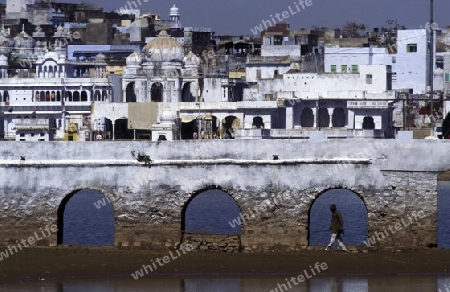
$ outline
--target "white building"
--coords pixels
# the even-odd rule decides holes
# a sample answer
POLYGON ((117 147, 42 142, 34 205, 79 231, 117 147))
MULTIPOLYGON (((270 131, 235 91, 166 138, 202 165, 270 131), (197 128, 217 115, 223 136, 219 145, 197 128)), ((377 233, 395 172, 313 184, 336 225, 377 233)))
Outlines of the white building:
POLYGON ((73 139, 67 136, 70 128, 71 135, 77 135, 82 141, 85 137, 84 132, 90 133, 92 127, 89 117, 91 113, 91 107, 93 102, 101 103, 110 102, 112 97, 112 85, 106 75, 106 65, 104 56, 100 54, 93 60, 87 61, 71 61, 66 59, 66 44, 64 40, 68 35, 60 26, 55 34, 53 47, 54 51, 43 52, 34 40, 34 37, 39 38, 39 26, 32 38, 23 32, 16 37, 10 43, 11 38, 3 30, 1 36, 6 42, 7 46, 13 46, 12 51, 25 50, 27 55, 34 56, 27 69, 20 69, 16 72, 9 72, 9 66, 6 56, 0 56, 0 118, 3 123, 0 132, 0 136, 5 139, 32 140, 45 141, 51 139, 73 139), (34 61, 35 69, 31 66, 34 61))
POLYGON ((387 65, 391 66, 392 74, 392 89, 397 90, 407 90, 411 93, 418 94, 422 94, 427 93, 428 75, 429 70, 428 53, 428 42, 429 34, 426 29, 418 29, 414 30, 399 30, 398 32, 396 45, 388 48, 369 47, 353 48, 325 47, 325 72, 334 73, 340 72, 357 73, 360 65, 387 65))

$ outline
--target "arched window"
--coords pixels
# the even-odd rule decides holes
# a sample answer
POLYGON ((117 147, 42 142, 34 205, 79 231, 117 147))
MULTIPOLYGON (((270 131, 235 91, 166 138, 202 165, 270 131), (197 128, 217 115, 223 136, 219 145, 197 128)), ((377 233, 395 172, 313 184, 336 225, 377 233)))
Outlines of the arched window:
POLYGON ((86 91, 84 89, 81 93, 81 101, 83 102, 88 101, 88 95, 86 91))
POLYGON ((73 101, 75 102, 79 102, 80 100, 80 93, 77 91, 76 90, 73 94, 73 101))
POLYGON ((151 87, 151 101, 154 102, 162 102, 163 100, 163 85, 160 83, 153 83, 151 87))
POLYGON ((308 107, 302 109, 301 120, 301 127, 313 127, 314 125, 314 115, 312 109, 308 107))
POLYGON ((375 129, 375 125, 374 120, 372 116, 366 116, 365 118, 364 116, 362 128, 365 130, 373 130, 375 129))
POLYGON ((136 102, 135 84, 135 82, 131 82, 127 85, 126 90, 126 102, 136 102))
POLYGON ((255 128, 259 129, 264 128, 264 122, 262 117, 258 116, 253 118, 252 127, 255 128))
POLYGON ((338 107, 333 109, 332 121, 333 127, 345 127, 346 124, 345 115, 344 109, 342 107, 338 107))
POLYGON ((191 82, 188 82, 183 85, 182 94, 181 102, 195 102, 195 97, 193 93, 192 95, 191 86, 191 82))

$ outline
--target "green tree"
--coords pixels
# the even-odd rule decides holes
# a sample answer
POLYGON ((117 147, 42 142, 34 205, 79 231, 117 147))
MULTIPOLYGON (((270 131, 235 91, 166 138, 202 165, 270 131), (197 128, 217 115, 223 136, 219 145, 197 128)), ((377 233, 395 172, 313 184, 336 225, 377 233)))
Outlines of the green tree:
POLYGON ((343 37, 350 38, 359 38, 364 37, 368 28, 369 27, 365 24, 353 22, 346 22, 341 29, 341 30, 343 37))

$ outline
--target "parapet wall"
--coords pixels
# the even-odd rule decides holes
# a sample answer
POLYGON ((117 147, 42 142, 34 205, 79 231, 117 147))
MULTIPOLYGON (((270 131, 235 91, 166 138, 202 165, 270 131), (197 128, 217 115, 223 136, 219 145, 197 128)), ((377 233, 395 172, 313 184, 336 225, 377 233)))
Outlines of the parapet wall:
MULTIPOLYGON (((437 176, 447 170, 450 164, 449 142, 440 140, 416 140, 404 143, 394 140, 327 140, 316 142, 305 140, 246 140, 206 141, 115 142, 0 142, 0 201, 3 211, 0 215, 0 245, 12 245, 50 224, 58 225, 58 208, 67 196, 81 189, 95 189, 106 195, 114 208, 116 225, 115 246, 160 249, 174 248, 181 243, 183 210, 190 198, 202 190, 216 188, 226 191, 237 203, 242 213, 255 213, 255 206, 261 210, 242 224, 241 250, 298 250, 308 245, 308 216, 311 205, 320 194, 329 189, 340 188, 351 190, 360 196, 367 207, 369 236, 385 230, 391 225, 412 214, 422 211, 427 216, 383 240, 383 246, 424 246, 437 241, 437 176), (284 201, 275 209, 270 207, 282 197, 284 201)), ((36 243, 40 245, 57 245, 57 234, 52 234, 36 243)))

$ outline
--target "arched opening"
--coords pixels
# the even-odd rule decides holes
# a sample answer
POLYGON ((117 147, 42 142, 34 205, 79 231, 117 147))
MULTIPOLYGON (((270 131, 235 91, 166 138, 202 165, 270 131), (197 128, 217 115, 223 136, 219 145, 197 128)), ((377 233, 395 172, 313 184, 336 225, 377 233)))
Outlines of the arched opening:
POLYGON ((339 107, 335 108, 334 108, 332 116, 332 123, 333 127, 345 127, 346 123, 345 118, 345 112, 343 108, 339 107))
POLYGON ((114 132, 114 139, 117 140, 132 140, 133 138, 133 130, 128 129, 128 119, 123 118, 115 121, 114 132))
POLYGON ((443 173, 438 176, 437 189, 437 245, 439 248, 448 249, 450 248, 450 171, 448 171, 443 173))
POLYGON ((197 119, 194 119, 189 121, 183 122, 182 120, 181 127, 181 139, 185 140, 190 139, 197 139, 199 134, 198 124, 197 119))
POLYGON ((45 94, 45 99, 46 101, 50 101, 51 100, 51 96, 49 91, 46 91, 45 94))
POLYGON ((102 101, 106 101, 108 98, 108 94, 106 90, 102 90, 102 101))
POLYGON ((70 101, 69 102, 73 100, 72 92, 68 91, 66 93, 66 101, 70 101))
POLYGON ((307 127, 309 128, 314 127, 314 115, 312 109, 308 107, 302 109, 301 120, 301 127, 307 127))
POLYGON ((161 83, 153 83, 151 87, 151 101, 154 102, 162 102, 163 100, 163 87, 161 83))
POLYGON ((97 246, 114 245, 115 229, 115 219, 113 206, 105 195, 95 190, 87 189, 83 189, 72 193, 66 196, 62 201, 57 212, 58 227, 57 236, 57 244, 84 245, 97 246))
POLYGON ((264 128, 264 122, 262 117, 258 116, 253 118, 252 126, 253 128, 262 129, 264 128))
POLYGON ((182 213, 182 231, 183 233, 182 244, 191 244, 195 249, 206 250, 240 251, 241 219, 240 209, 235 200, 227 193, 221 190, 215 188, 200 191, 193 195, 184 206, 182 213), (227 245, 223 246, 224 242, 227 245))
POLYGON ((365 118, 364 116, 362 127, 365 130, 373 130, 375 129, 375 125, 374 120, 372 116, 366 116, 365 118))
POLYGON ((239 128, 240 124, 240 123, 239 119, 235 116, 228 116, 224 118, 223 125, 222 124, 223 133, 222 135, 223 139, 234 139, 235 135, 235 129, 239 128))
POLYGON ((56 96, 55 91, 52 91, 51 94, 51 101, 56 101, 56 96))
POLYGON ((131 82, 127 85, 126 90, 126 102, 136 102, 135 84, 135 82, 131 82))
POLYGON ((183 85, 181 100, 183 102, 195 102, 195 96, 192 94, 191 89, 191 82, 188 82, 183 85))
POLYGON ((100 92, 99 90, 95 90, 94 95, 94 101, 101 101, 101 97, 100 92))
POLYGON ((81 100, 82 102, 87 101, 88 101, 88 95, 86 91, 84 89, 81 93, 81 100))
POLYGON ((61 92, 59 91, 57 91, 56 95, 56 99, 57 101, 61 101, 61 92))
POLYGON ((326 108, 319 108, 319 127, 324 128, 325 128, 329 127, 330 123, 330 117, 328 113, 328 109, 326 108))
POLYGON ((79 102, 80 100, 80 93, 77 91, 76 90, 73 94, 73 101, 75 102, 79 102))
POLYGON ((329 208, 330 204, 336 204, 337 208, 342 214, 344 222, 344 231, 343 240, 346 245, 362 245, 367 238, 368 234, 368 213, 364 201, 355 193, 349 190, 343 189, 332 189, 326 191, 317 197, 312 204, 309 211, 309 226, 308 241, 310 246, 325 246, 329 243, 331 234, 329 230, 332 214, 329 208))

